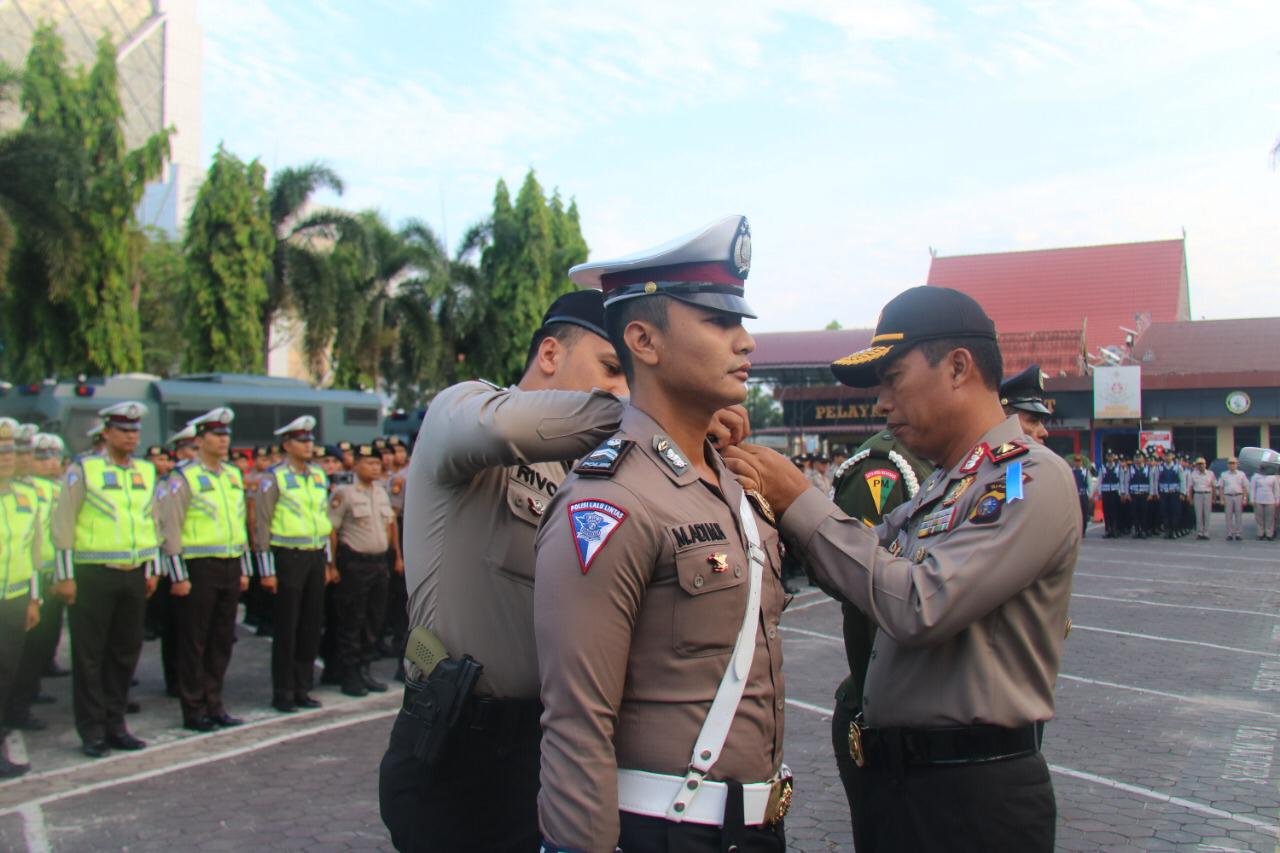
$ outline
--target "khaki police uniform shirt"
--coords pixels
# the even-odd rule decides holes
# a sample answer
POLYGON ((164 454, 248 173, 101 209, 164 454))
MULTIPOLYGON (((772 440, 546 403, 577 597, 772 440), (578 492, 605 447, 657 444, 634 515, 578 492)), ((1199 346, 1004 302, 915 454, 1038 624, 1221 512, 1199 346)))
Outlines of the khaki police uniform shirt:
MULTIPOLYGON (((655 440, 666 440, 659 425, 637 408, 627 407, 617 439, 632 441, 610 477, 574 475, 564 482, 548 510, 537 540, 536 631, 544 710, 539 814, 544 835, 557 845, 590 851, 612 850, 619 834, 616 772, 620 768, 683 776, 741 627, 749 590, 747 539, 738 518, 742 489, 714 451, 706 451, 718 479, 718 489, 702 481, 691 462, 674 468, 655 447, 655 440), (620 522, 600 526, 590 507, 603 506, 620 522)), ((778 630, 784 600, 777 529, 756 513, 766 559, 754 656, 745 691, 722 753, 708 778, 748 783, 769 781, 782 761, 784 706, 781 641, 778 630)))
POLYGON ((1075 481, 1069 468, 1056 454, 1023 434, 1016 415, 998 424, 953 469, 935 471, 913 500, 891 512, 875 530, 847 516, 815 490, 804 492, 780 519, 784 535, 803 550, 816 577, 871 616, 879 629, 865 685, 864 715, 872 727, 937 727, 988 724, 1010 727, 1051 719, 1072 579, 1081 537, 1075 481), (1021 462, 1023 499, 1010 502, 1005 497, 1006 475, 1021 462), (1012 441, 1027 451, 998 462, 984 448, 1013 450, 1012 441))
POLYGON ((328 513, 329 519, 337 533, 339 543, 361 554, 385 554, 390 546, 387 534, 388 525, 395 517, 387 491, 376 481, 366 487, 359 483, 339 486, 334 491, 330 501, 328 513))
POLYGON ((566 472, 566 463, 589 452, 617 429, 623 404, 606 392, 522 391, 515 388, 499 389, 482 382, 464 382, 440 392, 427 410, 408 472, 403 541, 411 627, 424 625, 433 630, 453 657, 469 654, 484 666, 476 691, 506 698, 536 698, 538 694, 537 660, 533 640, 533 540, 536 529, 566 472))
POLYGON ((1246 495, 1249 490, 1249 477, 1241 470, 1232 471, 1228 468, 1217 481, 1224 495, 1246 495))
POLYGON ((1194 469, 1189 472, 1188 479, 1189 489, 1191 493, 1207 493, 1212 494, 1216 484, 1216 478, 1212 471, 1206 470, 1202 472, 1194 469))

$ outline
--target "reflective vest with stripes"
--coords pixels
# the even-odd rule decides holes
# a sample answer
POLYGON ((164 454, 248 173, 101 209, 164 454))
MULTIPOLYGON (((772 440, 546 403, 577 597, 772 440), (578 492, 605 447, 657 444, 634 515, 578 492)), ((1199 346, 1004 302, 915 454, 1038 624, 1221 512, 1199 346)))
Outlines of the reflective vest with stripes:
POLYGON ((33 542, 42 532, 37 528, 36 521, 40 506, 38 494, 32 485, 11 481, 9 490, 0 496, 0 578, 0 598, 8 600, 29 594, 33 571, 32 550, 33 542))
POLYGON ((182 556, 187 559, 210 557, 232 558, 241 556, 247 549, 247 532, 245 522, 245 494, 240 471, 233 465, 222 464, 218 473, 213 473, 200 464, 194 462, 179 469, 171 476, 182 476, 188 485, 190 497, 181 532, 182 556))
POLYGON ((277 489, 277 499, 270 527, 271 546, 308 550, 320 550, 328 542, 332 527, 327 514, 329 494, 327 477, 318 465, 309 465, 306 473, 297 473, 285 462, 270 470, 277 489))
POLYGON ((85 490, 84 501, 78 513, 75 530, 75 561, 86 563, 137 566, 156 557, 158 553, 158 531, 153 515, 153 503, 155 498, 156 472, 152 464, 134 460, 129 468, 122 468, 102 456, 90 456, 81 461, 85 490))
POLYGON ((42 529, 40 533, 42 541, 41 553, 43 565, 39 568, 43 571, 52 572, 55 567, 55 557, 52 539, 52 518, 54 507, 61 491, 61 484, 57 481, 33 475, 30 479, 30 484, 35 490, 39 499, 42 518, 42 529))

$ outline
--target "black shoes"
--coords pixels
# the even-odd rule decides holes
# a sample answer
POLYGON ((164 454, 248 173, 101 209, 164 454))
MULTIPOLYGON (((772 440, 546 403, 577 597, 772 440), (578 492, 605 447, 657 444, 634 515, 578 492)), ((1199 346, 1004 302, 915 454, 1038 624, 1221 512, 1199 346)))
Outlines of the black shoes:
POLYGON ((100 740, 84 741, 81 748, 84 755, 95 759, 104 757, 109 754, 110 749, 106 741, 99 739, 100 740))
POLYGON ((298 708, 307 709, 313 709, 322 707, 322 703, 306 694, 303 694, 295 697, 295 703, 298 708))
POLYGON ((369 692, 362 679, 357 676, 345 679, 342 684, 340 692, 347 696, 360 697, 367 696, 369 692))
POLYGON ((281 713, 290 714, 297 713, 299 709, 296 705, 291 702, 283 701, 276 701, 271 705, 275 710, 281 713))
POLYGON ((186 721, 184 722, 183 727, 188 730, 205 733, 215 730, 217 727, 213 720, 209 717, 205 716, 186 721))
POLYGON ((30 764, 21 764, 10 761, 7 757, 0 755, 0 779, 10 779, 22 776, 30 770, 30 764))
POLYGON ((388 691, 388 685, 376 679, 372 674, 369 667, 367 665, 360 670, 360 677, 363 685, 369 692, 380 693, 388 691))
POLYGON ((126 706, 126 714, 133 714, 138 713, 142 710, 140 704, 134 701, 129 701, 126 706))
POLYGON ((232 716, 225 712, 215 715, 210 715, 209 720, 218 727, 227 728, 239 726, 245 723, 243 719, 232 716))
POLYGON ((127 732, 123 732, 115 735, 109 735, 106 739, 106 743, 110 748, 128 751, 137 751, 146 748, 146 742, 133 736, 133 735, 127 732))

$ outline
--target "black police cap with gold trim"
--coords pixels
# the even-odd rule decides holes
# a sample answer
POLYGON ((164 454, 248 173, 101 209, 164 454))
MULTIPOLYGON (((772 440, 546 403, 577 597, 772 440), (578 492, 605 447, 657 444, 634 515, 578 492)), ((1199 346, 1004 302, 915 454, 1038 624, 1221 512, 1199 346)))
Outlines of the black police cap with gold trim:
POLYGON ((604 326, 604 301, 601 292, 594 290, 579 290, 564 294, 555 299, 544 315, 540 329, 554 324, 567 323, 587 330, 607 340, 608 336, 604 326))
POLYGON ((1001 405, 1006 407, 1044 415, 1053 414, 1045 403, 1044 374, 1039 364, 1033 364, 1003 381, 1000 387, 1001 405))
POLYGON ((870 346, 832 363, 831 370, 837 380, 850 387, 872 387, 880 383, 878 370, 919 343, 932 340, 974 338, 996 340, 995 324, 971 296, 949 288, 920 286, 905 291, 892 299, 882 310, 870 346))
POLYGON ((744 298, 745 281, 749 274, 751 255, 751 235, 747 218, 734 214, 710 224, 697 231, 654 248, 616 259, 579 264, 569 269, 570 278, 582 286, 602 289, 605 308, 625 300, 652 295, 667 295, 684 302, 715 311, 753 318, 757 316, 744 298))

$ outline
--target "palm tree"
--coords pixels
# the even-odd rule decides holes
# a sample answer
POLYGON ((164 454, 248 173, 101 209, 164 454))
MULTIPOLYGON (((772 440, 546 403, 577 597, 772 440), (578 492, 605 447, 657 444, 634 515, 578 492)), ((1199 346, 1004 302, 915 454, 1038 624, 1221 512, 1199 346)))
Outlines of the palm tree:
POLYGON ((323 256, 335 241, 359 231, 355 219, 344 211, 326 209, 308 213, 304 210, 314 194, 324 188, 340 194, 344 191, 343 181, 335 171, 323 163, 315 162, 298 167, 286 167, 273 174, 269 188, 269 207, 272 226, 277 239, 268 286, 268 296, 263 313, 264 364, 270 354, 272 325, 282 310, 296 310, 308 332, 304 336, 304 348, 313 321, 321 332, 333 324, 335 280, 330 267, 323 256))

